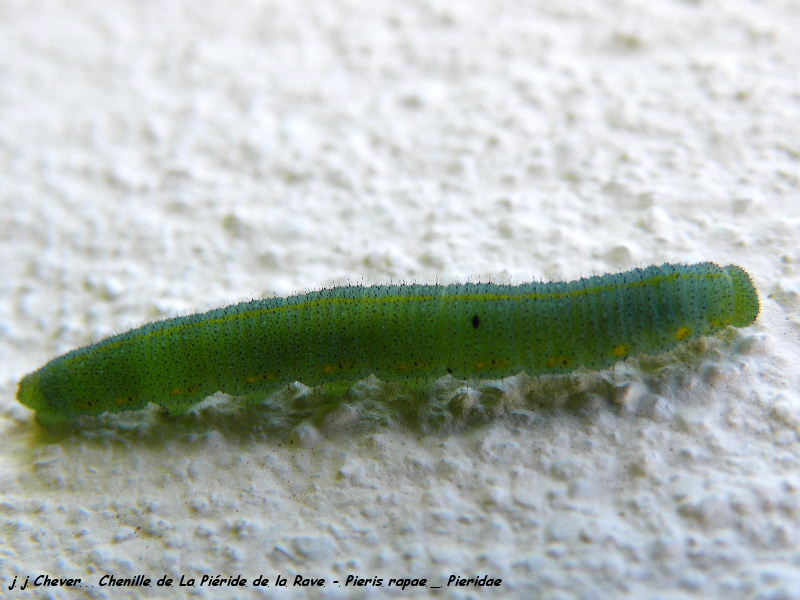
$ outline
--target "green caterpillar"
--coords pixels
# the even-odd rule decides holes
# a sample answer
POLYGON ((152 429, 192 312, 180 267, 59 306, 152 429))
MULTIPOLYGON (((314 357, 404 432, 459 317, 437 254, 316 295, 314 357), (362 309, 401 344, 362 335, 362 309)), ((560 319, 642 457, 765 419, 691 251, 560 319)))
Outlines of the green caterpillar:
POLYGON ((515 286, 490 284, 347 286, 287 297, 241 303, 203 313, 154 322, 62 355, 20 380, 17 400, 36 411, 41 423, 52 423, 88 414, 139 409, 152 402, 178 414, 218 390, 235 395, 267 394, 295 380, 312 386, 333 382, 354 382, 372 374, 384 380, 431 379, 448 373, 457 378, 498 378, 525 371, 530 375, 567 373, 579 367, 602 369, 631 355, 663 353, 684 340, 714 333, 728 326, 745 327, 759 316, 759 298, 750 276, 740 267, 703 263, 692 265, 667 264, 566 282, 530 283, 515 286))

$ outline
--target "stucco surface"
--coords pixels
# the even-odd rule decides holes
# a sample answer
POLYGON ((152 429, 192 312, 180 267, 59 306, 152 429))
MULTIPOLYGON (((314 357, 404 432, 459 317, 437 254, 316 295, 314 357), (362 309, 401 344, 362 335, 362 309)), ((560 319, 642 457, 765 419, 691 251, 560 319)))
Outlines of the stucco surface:
POLYGON ((348 598, 393 596, 467 598, 800 598, 800 251, 800 36, 800 12, 792 1, 516 2, 94 2, 0 3, 0 470, 0 577, 7 588, 15 576, 82 577, 85 587, 12 590, 8 597, 182 597, 186 590, 100 587, 104 573, 118 577, 287 576, 287 588, 189 588, 192 597, 348 598), (665 357, 631 360, 610 371, 532 380, 520 376, 499 382, 438 382, 428 404, 409 411, 384 403, 384 388, 372 378, 358 384, 336 411, 315 411, 307 388, 292 385, 259 410, 218 395, 181 420, 152 411, 90 420, 65 430, 43 430, 15 399, 17 380, 56 355, 144 322, 244 300, 354 282, 567 279, 668 261, 738 263, 752 273, 762 295, 763 313, 754 327, 733 330, 665 357), (445 585, 449 575, 502 577, 501 588, 399 589, 385 585, 391 577, 427 578, 430 585, 445 585), (385 578, 382 588, 335 585, 350 575, 385 578), (327 580, 319 590, 291 586, 297 574, 327 580))

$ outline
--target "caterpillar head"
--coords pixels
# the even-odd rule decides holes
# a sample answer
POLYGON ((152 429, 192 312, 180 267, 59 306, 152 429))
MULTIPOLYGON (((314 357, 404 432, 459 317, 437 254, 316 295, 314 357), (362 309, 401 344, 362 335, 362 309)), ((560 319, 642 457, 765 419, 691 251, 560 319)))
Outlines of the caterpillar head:
POLYGON ((758 293, 749 274, 743 269, 735 265, 729 265, 723 268, 731 278, 733 284, 734 298, 733 316, 732 325, 739 327, 744 327, 753 323, 759 315, 760 309, 760 302, 758 293))

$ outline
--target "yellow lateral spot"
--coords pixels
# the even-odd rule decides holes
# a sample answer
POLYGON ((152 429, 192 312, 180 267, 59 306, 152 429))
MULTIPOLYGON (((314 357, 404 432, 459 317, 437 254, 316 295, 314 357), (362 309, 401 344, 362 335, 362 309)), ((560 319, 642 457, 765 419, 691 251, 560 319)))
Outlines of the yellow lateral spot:
POLYGON ((420 369, 428 367, 428 363, 423 361, 415 361, 412 363, 408 363, 404 362, 396 364, 396 368, 400 371, 409 371, 415 369, 420 369))
POLYGON ((483 360, 478 362, 474 364, 474 370, 481 370, 491 368, 505 367, 509 365, 509 361, 505 359, 492 359, 488 361, 483 360))
POLYGON ((259 379, 259 376, 250 375, 245 378, 245 382, 251 384, 257 383, 259 379))
POLYGON ((323 366, 323 371, 326 373, 333 373, 333 372, 349 370, 353 368, 353 363, 349 362, 344 362, 332 365, 330 364, 323 366))
POLYGON ((623 344, 621 344, 614 347, 612 351, 613 355, 619 358, 626 357, 630 351, 630 347, 623 344))
POLYGON ((688 327, 684 326, 680 327, 676 330, 675 337, 678 340, 684 340, 692 334, 692 329, 688 327))
POLYGON ((546 365, 548 368, 565 367, 569 366, 573 360, 567 356, 556 356, 548 359, 546 365))
POLYGON ((184 392, 179 388, 174 388, 174 389, 170 391, 170 395, 174 396, 178 395, 182 395, 184 392))

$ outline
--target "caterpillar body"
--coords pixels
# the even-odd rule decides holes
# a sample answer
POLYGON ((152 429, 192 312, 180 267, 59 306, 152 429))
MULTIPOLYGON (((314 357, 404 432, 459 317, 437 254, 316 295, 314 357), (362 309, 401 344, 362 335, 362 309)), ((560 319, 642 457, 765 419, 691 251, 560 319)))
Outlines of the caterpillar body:
POLYGON ((744 327, 753 323, 760 311, 759 298, 750 276, 741 267, 703 263, 691 265, 667 264, 572 281, 513 285, 488 284, 344 286, 287 297, 245 302, 202 313, 154 322, 60 356, 20 381, 17 400, 36 411, 39 422, 47 424, 88 414, 139 409, 152 402, 178 414, 218 390, 235 395, 267 394, 295 380, 312 386, 333 382, 354 382, 372 374, 383 380, 434 378, 450 373, 457 378, 497 378, 525 371, 531 375, 567 373, 579 367, 602 369, 631 355, 663 353, 685 340, 714 333, 728 326, 744 327))

